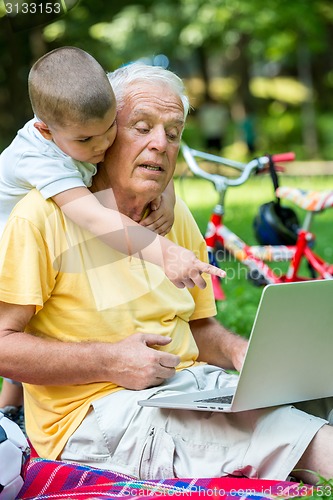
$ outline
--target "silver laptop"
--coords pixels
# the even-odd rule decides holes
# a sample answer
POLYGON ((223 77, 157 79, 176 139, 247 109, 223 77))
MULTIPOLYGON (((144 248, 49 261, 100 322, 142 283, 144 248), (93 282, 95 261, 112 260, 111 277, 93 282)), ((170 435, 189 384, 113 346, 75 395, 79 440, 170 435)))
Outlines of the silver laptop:
POLYGON ((140 406, 156 406, 162 408, 189 409, 195 410, 233 412, 272 406, 325 397, 333 395, 333 279, 269 285, 264 288, 258 308, 251 334, 245 359, 239 378, 237 388, 228 392, 224 389, 155 397, 139 401, 140 406))

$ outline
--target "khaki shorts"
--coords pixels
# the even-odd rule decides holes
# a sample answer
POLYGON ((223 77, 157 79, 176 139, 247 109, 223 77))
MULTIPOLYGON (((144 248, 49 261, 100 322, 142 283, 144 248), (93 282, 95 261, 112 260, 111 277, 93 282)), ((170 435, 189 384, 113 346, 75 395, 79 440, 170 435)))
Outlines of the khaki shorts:
POLYGON ((133 476, 140 479, 158 479, 176 477, 220 477, 230 474, 255 478, 284 480, 288 477, 316 433, 328 421, 310 415, 292 406, 285 406, 234 413, 221 413, 181 410, 174 410, 140 407, 136 402, 163 390, 167 393, 230 386, 236 383, 237 377, 215 367, 205 365, 182 371, 161 386, 141 391, 122 390, 94 402, 87 416, 69 440, 60 458, 133 476))

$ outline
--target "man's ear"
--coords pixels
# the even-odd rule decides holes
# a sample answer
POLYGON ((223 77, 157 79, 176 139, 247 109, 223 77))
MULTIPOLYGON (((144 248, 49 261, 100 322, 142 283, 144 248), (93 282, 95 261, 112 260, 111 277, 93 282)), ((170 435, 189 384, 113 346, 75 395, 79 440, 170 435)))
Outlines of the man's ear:
POLYGON ((43 137, 48 140, 52 140, 52 134, 48 127, 45 123, 41 121, 38 121, 34 123, 34 127, 38 130, 43 137))

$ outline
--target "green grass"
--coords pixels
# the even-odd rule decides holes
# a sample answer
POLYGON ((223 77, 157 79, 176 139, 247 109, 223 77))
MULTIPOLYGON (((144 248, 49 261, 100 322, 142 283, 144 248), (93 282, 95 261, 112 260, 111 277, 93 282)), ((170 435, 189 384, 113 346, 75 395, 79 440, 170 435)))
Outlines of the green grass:
MULTIPOLYGON (((226 270, 227 276, 224 282, 224 290, 226 294, 226 300, 218 302, 218 319, 227 327, 234 331, 247 337, 250 333, 262 290, 251 284, 246 278, 246 267, 228 258, 220 263, 221 267, 226 270)), ((272 183, 269 177, 253 177, 245 184, 228 190, 225 202, 225 224, 248 244, 256 244, 252 224, 259 205, 274 199, 272 183)), ((209 216, 214 205, 217 201, 217 195, 212 184, 204 180, 190 177, 176 180, 176 191, 189 206, 202 232, 204 233, 209 216)), ((329 261, 333 262, 333 242, 331 237, 333 224, 333 210, 327 210, 315 217, 312 229, 317 238, 315 246, 316 252, 329 261)), ((333 184, 333 177, 294 177, 280 176, 280 185, 300 188, 310 190, 320 190, 329 189, 333 184)), ((286 201, 283 205, 294 207, 301 221, 305 212, 286 201)), ((286 270, 286 263, 274 264, 274 268, 286 270)))
MULTIPOLYGON (((227 272, 227 278, 224 282, 224 290, 226 294, 226 300, 217 303, 218 311, 217 317, 222 324, 234 331, 248 337, 252 326, 262 290, 252 285, 245 277, 245 267, 232 261, 225 261, 220 264, 227 272)), ((259 205, 274 199, 272 184, 268 177, 257 177, 249 180, 245 185, 229 189, 225 202, 225 224, 244 240, 247 244, 256 244, 252 224, 259 205)), ((176 179, 176 191, 189 206, 202 232, 205 232, 206 225, 212 209, 217 200, 217 195, 212 184, 205 180, 194 178, 176 179)), ((317 238, 315 248, 317 253, 327 260, 333 263, 333 242, 332 238, 333 216, 333 209, 319 214, 315 218, 312 229, 317 238)), ((333 177, 294 177, 280 176, 280 185, 301 188, 307 190, 323 190, 330 189, 333 184, 333 177)), ((318 479, 317 488, 308 489, 309 494, 306 498, 310 500, 322 499, 333 500, 333 479, 326 479, 317 474, 318 479)), ((295 208, 291 203, 283 202, 284 206, 290 206, 295 209, 301 222, 304 216, 304 211, 295 208)), ((301 489, 301 495, 294 497, 300 499, 306 497, 301 489)), ((279 266, 275 262, 274 266, 279 266)))

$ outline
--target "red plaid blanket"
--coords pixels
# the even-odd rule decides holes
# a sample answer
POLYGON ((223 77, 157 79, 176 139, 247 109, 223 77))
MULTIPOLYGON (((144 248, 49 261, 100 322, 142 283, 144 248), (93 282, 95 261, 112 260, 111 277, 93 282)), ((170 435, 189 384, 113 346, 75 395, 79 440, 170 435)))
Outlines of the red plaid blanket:
POLYGON ((281 499, 311 496, 312 488, 301 485, 297 483, 227 477, 223 478, 205 478, 150 480, 140 481, 127 476, 106 471, 58 461, 52 461, 40 459, 31 459, 27 465, 24 486, 16 499, 23 500, 49 499, 56 500, 80 500, 117 499, 144 500, 162 496, 171 498, 180 497, 191 497, 191 500, 203 500, 211 497, 229 500, 242 499, 256 500, 277 498, 281 499))

